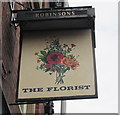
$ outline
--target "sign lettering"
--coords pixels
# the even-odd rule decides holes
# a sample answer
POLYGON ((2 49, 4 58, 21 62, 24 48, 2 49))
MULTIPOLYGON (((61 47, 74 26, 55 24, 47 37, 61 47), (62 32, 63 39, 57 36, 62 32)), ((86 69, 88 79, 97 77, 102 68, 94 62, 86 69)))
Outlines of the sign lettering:
POLYGON ((23 93, 29 93, 42 92, 47 91, 45 92, 58 91, 63 91, 76 90, 89 90, 90 89, 90 85, 81 85, 79 86, 68 86, 54 87, 46 87, 46 89, 44 88, 26 88, 22 89, 23 93))
POLYGON ((63 16, 74 16, 75 14, 75 12, 73 11, 64 11, 58 12, 59 11, 55 12, 44 12, 36 13, 35 16, 36 18, 45 17, 50 17, 63 16))

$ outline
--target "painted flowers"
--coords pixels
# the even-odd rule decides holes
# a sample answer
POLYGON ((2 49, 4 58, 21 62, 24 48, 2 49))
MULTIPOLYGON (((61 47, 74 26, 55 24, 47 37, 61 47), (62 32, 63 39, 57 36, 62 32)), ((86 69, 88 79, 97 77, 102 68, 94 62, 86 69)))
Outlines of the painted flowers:
POLYGON ((76 45, 74 44, 72 44, 69 46, 66 44, 61 45, 59 42, 59 40, 53 40, 45 49, 39 52, 36 52, 35 54, 37 57, 37 63, 41 63, 39 64, 41 65, 37 66, 37 69, 40 69, 45 72, 49 73, 49 75, 53 75, 51 74, 54 73, 56 74, 56 79, 55 84, 60 84, 64 83, 64 82, 63 78, 65 77, 65 73, 68 71, 78 69, 76 68, 80 66, 78 60, 77 62, 76 56, 75 56, 72 54, 71 53, 74 48, 75 50, 76 45))

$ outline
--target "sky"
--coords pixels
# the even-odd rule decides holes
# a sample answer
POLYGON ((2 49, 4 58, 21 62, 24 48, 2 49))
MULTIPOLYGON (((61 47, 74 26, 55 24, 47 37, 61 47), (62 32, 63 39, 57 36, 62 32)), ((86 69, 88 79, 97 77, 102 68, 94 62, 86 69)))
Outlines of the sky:
MULTIPOLYGON (((91 7, 95 8, 95 16, 96 14, 95 23, 95 29, 96 43, 96 47, 95 51, 97 74, 98 94, 98 99, 92 99, 72 100, 67 100, 66 103, 66 112, 69 113, 118 113, 118 0, 104 0, 106 1, 100 0, 68 0, 69 4, 70 7, 85 6, 93 6, 91 7)), ((60 101, 56 101, 54 102, 55 108, 54 106, 55 112, 56 113, 60 113, 60 107, 61 102, 60 101)))

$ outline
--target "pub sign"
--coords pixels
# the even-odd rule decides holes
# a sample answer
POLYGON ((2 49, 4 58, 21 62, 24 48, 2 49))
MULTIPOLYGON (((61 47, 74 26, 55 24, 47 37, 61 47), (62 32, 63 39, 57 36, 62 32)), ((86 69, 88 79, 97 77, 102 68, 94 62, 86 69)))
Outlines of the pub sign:
POLYGON ((21 49, 19 72, 19 76, 17 94, 17 101, 22 102, 42 102, 50 100, 60 100, 75 99, 92 98, 96 98, 97 96, 96 78, 95 61, 95 57, 93 43, 93 34, 91 29, 68 29, 64 30, 60 29, 61 30, 47 30, 43 31, 39 30, 29 31, 23 31, 21 37, 22 40, 21 49))

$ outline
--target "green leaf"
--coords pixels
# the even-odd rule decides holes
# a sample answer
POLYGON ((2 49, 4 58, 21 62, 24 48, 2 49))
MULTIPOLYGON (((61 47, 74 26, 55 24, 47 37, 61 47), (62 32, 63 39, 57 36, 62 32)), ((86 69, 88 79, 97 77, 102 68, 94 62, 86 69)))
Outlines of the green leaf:
POLYGON ((45 56, 42 56, 42 55, 38 58, 42 60, 40 61, 46 62, 46 60, 45 56))
POLYGON ((46 57, 41 55, 40 54, 39 59, 42 59, 46 57))
POLYGON ((67 67, 67 70, 70 70, 70 67, 67 67))
POLYGON ((57 64, 53 64, 53 66, 55 66, 59 68, 61 67, 57 64))
POLYGON ((64 50, 63 49, 62 54, 66 55, 66 50, 64 50))
POLYGON ((47 72, 51 69, 49 68, 48 68, 44 71, 47 72))
POLYGON ((45 56, 47 55, 46 51, 40 51, 41 54, 45 56))
POLYGON ((64 44, 64 47, 69 46, 66 44, 64 44))
POLYGON ((40 65, 40 69, 42 70, 43 69, 43 65, 40 65))
POLYGON ((56 69, 57 73, 61 73, 60 69, 56 69))
POLYGON ((72 58, 76 57, 72 54, 71 55, 67 55, 70 56, 72 58))
POLYGON ((46 59, 44 58, 42 59, 41 60, 41 61, 46 62, 46 59))
POLYGON ((64 74, 65 72, 70 70, 70 67, 68 67, 64 70, 64 74))

